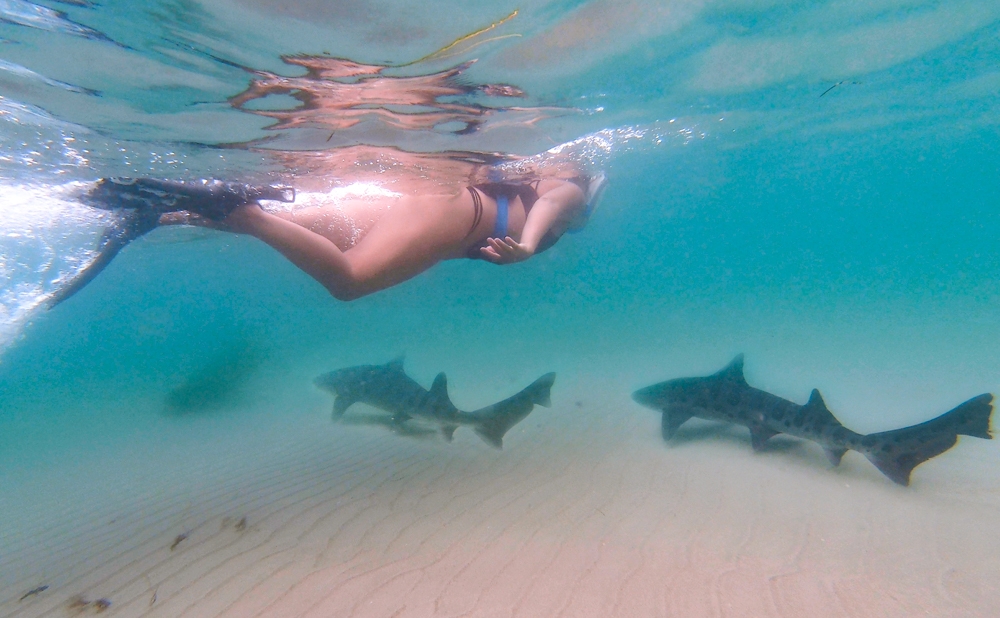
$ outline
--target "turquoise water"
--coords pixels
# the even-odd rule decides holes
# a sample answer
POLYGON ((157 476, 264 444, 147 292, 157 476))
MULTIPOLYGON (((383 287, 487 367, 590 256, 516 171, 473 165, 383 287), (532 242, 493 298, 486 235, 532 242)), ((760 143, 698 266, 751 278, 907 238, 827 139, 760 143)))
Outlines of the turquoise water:
MULTIPOLYGON (((1000 2, 631 2, 434 3, 237 0, 0 3, 0 487, 9 544, 32 565, 0 575, 0 602, 15 599, 37 582, 70 578, 25 548, 40 540, 38 509, 54 522, 72 502, 128 504, 127 494, 156 483, 162 496, 183 491, 199 457, 228 453, 290 442, 301 426, 327 432, 328 397, 311 387, 313 376, 340 366, 384 362, 405 353, 408 370, 424 384, 445 370, 454 400, 468 408, 498 400, 546 371, 558 371, 556 403, 596 401, 658 449, 658 419, 628 401, 630 391, 661 379, 707 374, 744 351, 750 384, 802 403, 818 387, 840 420, 861 433, 924 421, 979 393, 1000 390, 1000 204, 1000 2), (611 183, 589 227, 526 263, 500 268, 480 262, 448 261, 400 286, 348 304, 338 302, 270 249, 250 239, 188 228, 160 229, 132 244, 87 289, 50 311, 44 295, 87 262, 108 216, 74 203, 70 184, 112 175, 286 179, 305 174, 314 152, 333 153, 359 144, 426 153, 453 151, 534 155, 558 148, 591 169, 605 169, 611 183), (474 131, 454 118, 409 128, 388 117, 437 111, 425 104, 361 114, 359 123, 331 130, 329 117, 277 128, 274 114, 302 104, 285 93, 230 105, 260 72, 299 78, 305 71, 281 58, 299 54, 383 65, 391 76, 425 76, 476 59, 459 78, 470 87, 500 83, 526 92, 516 99, 480 89, 435 100, 488 110, 474 131), (518 8, 517 16, 451 48, 450 43, 500 21, 518 8)), ((986 488, 994 500, 1000 463, 992 443, 964 439, 955 450, 973 454, 972 463, 935 475, 930 485, 986 488)), ((349 160, 311 177, 331 181, 352 170, 349 160)))

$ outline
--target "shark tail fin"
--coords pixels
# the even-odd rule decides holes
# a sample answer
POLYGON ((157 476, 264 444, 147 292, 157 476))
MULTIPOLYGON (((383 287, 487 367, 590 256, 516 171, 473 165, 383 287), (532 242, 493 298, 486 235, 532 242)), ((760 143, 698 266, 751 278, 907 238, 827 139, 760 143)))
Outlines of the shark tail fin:
POLYGON ((893 431, 882 433, 888 435, 896 432, 917 433, 951 433, 986 439, 992 439, 990 422, 993 409, 993 394, 986 393, 975 397, 963 403, 951 410, 935 418, 920 424, 893 431))
POLYGON ((507 399, 469 414, 475 431, 485 442, 498 449, 502 449, 502 440, 507 431, 530 414, 536 404, 545 407, 551 407, 550 391, 555 379, 555 373, 548 373, 541 377, 517 394, 507 399))
POLYGON ((523 394, 531 398, 532 403, 546 408, 551 407, 551 389, 554 383, 556 375, 554 371, 542 376, 522 391, 523 394))
POLYGON ((927 422, 905 428, 868 435, 862 440, 870 446, 865 455, 880 471, 895 482, 904 486, 908 485, 911 472, 919 464, 948 450, 956 444, 960 434, 991 440, 990 419, 993 410, 992 403, 993 396, 987 393, 969 400, 940 416, 927 422))
POLYGON ((886 476, 896 483, 905 486, 909 485, 911 472, 914 468, 924 462, 950 449, 957 441, 957 434, 937 436, 925 442, 921 441, 913 441, 908 447, 899 445, 886 445, 871 452, 865 453, 866 457, 886 476))
POLYGON ((993 410, 993 394, 985 393, 969 400, 939 418, 949 418, 955 425, 957 434, 986 439, 992 439, 991 426, 991 417, 993 410))

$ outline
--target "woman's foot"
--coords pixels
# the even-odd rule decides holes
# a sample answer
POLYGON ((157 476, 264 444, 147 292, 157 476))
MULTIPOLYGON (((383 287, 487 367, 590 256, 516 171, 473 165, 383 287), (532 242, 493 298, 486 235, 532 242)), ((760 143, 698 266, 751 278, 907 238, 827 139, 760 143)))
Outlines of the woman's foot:
POLYGON ((222 229, 233 233, 253 235, 261 224, 268 216, 258 203, 254 202, 239 205, 232 210, 224 220, 218 223, 217 229, 222 229))

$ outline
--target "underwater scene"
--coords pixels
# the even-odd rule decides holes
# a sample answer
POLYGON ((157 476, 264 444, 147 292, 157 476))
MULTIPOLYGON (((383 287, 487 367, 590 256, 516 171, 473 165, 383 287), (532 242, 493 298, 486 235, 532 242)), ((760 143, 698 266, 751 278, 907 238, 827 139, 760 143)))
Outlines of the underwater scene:
POLYGON ((1000 388, 1000 0, 534 0, 522 3, 391 0, 0 0, 0 616, 534 617, 991 616, 1000 595, 1000 449, 992 438, 994 395, 1000 388))

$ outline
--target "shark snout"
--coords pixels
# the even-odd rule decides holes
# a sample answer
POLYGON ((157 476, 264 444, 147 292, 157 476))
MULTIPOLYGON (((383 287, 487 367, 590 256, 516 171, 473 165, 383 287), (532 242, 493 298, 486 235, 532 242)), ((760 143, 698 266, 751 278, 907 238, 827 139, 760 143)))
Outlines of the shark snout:
POLYGON ((319 388, 336 394, 343 381, 337 373, 338 372, 330 372, 316 377, 313 381, 314 385, 319 388))
POLYGON ((670 399, 669 395, 658 388, 652 387, 648 387, 635 391, 632 395, 632 399, 637 403, 644 406, 652 408, 659 408, 666 404, 669 404, 670 399))

